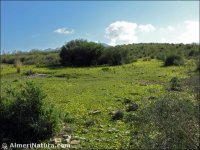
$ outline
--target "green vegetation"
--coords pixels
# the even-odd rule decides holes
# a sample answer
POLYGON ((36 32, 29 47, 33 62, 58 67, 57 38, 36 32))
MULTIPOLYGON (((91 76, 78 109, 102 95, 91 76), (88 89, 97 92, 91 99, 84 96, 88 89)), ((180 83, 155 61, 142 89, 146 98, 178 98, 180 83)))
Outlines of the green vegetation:
MULTIPOLYGON (((80 62, 82 53, 76 62, 63 60, 64 65, 60 65, 59 55, 60 51, 46 53, 41 52, 11 55, 4 55, 1 57, 8 61, 12 59, 33 57, 33 60, 43 58, 45 60, 48 55, 54 54, 59 62, 55 65, 48 65, 49 63, 26 65, 24 61, 20 59, 23 65, 20 66, 20 72, 16 73, 16 68, 11 64, 1 64, 1 90, 1 121, 9 116, 15 121, 19 113, 19 110, 23 110, 29 113, 23 113, 23 117, 28 118, 33 118, 38 123, 37 129, 34 123, 29 120, 23 122, 24 128, 38 130, 33 135, 42 141, 50 141, 50 137, 62 138, 66 134, 71 134, 75 149, 176 149, 198 149, 199 128, 198 111, 198 106, 199 78, 197 70, 196 61, 197 55, 192 53, 198 53, 198 45, 193 44, 189 45, 177 44, 141 44, 125 45, 105 48, 98 44, 82 41, 79 43, 82 47, 90 47, 90 50, 85 48, 83 53, 87 55, 92 54, 96 50, 94 47, 98 47, 101 55, 98 55, 98 62, 94 56, 85 61, 83 66, 80 62), (172 54, 172 52, 183 57, 184 65, 174 65, 165 67, 165 60, 172 54), (25 106, 37 106, 37 111, 30 112, 28 109, 18 109, 25 106), (40 124, 42 120, 52 124, 51 130, 48 130, 44 124, 40 124), (34 115, 39 113, 39 119, 35 119, 34 115), (26 81, 35 83, 26 85, 26 81), (17 115, 10 115, 12 110, 17 115), (39 93, 45 93, 45 98, 41 95, 39 93), (34 93, 37 94, 41 96, 33 96, 34 93), (53 108, 52 114, 49 108, 53 108), (63 110, 61 113, 56 110, 63 110), (37 53, 39 57, 35 57, 37 53), (39 105, 41 101, 42 105, 39 105), (59 128, 61 124, 62 128, 59 128), (46 134, 40 134, 41 132, 46 134)), ((6 123, 1 124, 1 129, 8 131, 6 123)), ((19 140, 18 137, 5 133, 15 140, 19 140)), ((1 140, 4 136, 4 132, 1 132, 1 140)), ((72 51, 81 50, 76 47, 72 51)), ((22 134, 15 131, 12 132, 16 134, 22 134)), ((72 55, 78 56, 78 52, 72 55)), ((27 133, 23 135, 29 137, 27 133)))
POLYGON ((178 66, 179 65, 183 65, 184 63, 184 61, 183 56, 181 56, 177 54, 172 54, 166 58, 165 62, 165 66, 170 66, 174 65, 178 66))
POLYGON ((198 137, 199 139, 198 130, 198 103, 193 103, 189 97, 180 97, 180 95, 174 94, 168 94, 160 98, 155 99, 145 108, 139 113, 131 116, 132 131, 131 148, 136 149, 146 149, 148 146, 148 149, 187 149, 185 148, 192 149, 198 149, 198 143, 199 145, 198 137))
POLYGON ((20 69, 22 64, 21 65, 21 61, 16 59, 15 62, 14 67, 15 65, 17 73, 20 73, 20 69))
POLYGON ((199 45, 195 44, 165 44, 153 43, 145 44, 143 43, 137 44, 121 45, 113 47, 109 46, 110 47, 104 47, 103 44, 98 44, 93 42, 89 42, 85 40, 72 40, 64 45, 59 49, 49 51, 45 51, 33 50, 29 52, 18 52, 15 54, 5 54, 1 56, 1 63, 14 64, 15 60, 21 60, 22 64, 29 65, 36 65, 39 67, 46 66, 53 67, 62 65, 67 66, 72 66, 76 67, 85 66, 113 65, 118 65, 130 63, 136 61, 141 58, 143 58, 145 62, 151 59, 158 59, 164 61, 166 66, 173 65, 183 65, 185 59, 198 59, 200 55, 199 50, 199 45))
POLYGON ((183 89, 180 88, 182 88, 181 85, 181 80, 176 77, 173 77, 170 81, 170 89, 175 91, 179 91, 183 89))
POLYGON ((48 105, 44 103, 45 95, 40 88, 35 85, 31 82, 26 82, 25 86, 21 87, 20 92, 12 89, 8 89, 5 97, 2 97, 0 105, 0 118, 1 122, 0 126, 1 130, 0 135, 0 143, 4 142, 11 143, 15 142, 22 143, 37 142, 51 137, 53 132, 57 131, 60 120, 59 112, 54 110, 53 108, 48 107, 48 105))
POLYGON ((59 59, 60 61, 59 54, 59 50, 49 51, 45 51, 33 50, 29 52, 19 52, 21 51, 14 53, 16 54, 5 54, 1 55, 1 63, 10 64, 14 64, 16 60, 20 61, 22 64, 27 65, 34 65, 32 64, 39 66, 55 66, 59 64, 59 59))
POLYGON ((60 56, 61 60, 61 64, 67 66, 86 66, 97 65, 102 52, 104 48, 103 45, 94 43, 95 42, 89 42, 82 40, 74 40, 76 41, 71 41, 69 42, 61 48, 60 56))

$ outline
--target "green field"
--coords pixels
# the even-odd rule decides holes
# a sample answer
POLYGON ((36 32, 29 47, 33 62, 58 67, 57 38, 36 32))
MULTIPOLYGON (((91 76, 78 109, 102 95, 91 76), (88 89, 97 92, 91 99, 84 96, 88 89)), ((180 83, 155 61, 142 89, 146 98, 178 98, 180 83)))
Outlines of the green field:
MULTIPOLYGON (((2 64, 2 70, 1 74, 2 80, 2 91, 11 88, 20 88, 20 85, 25 82, 31 80, 41 87, 47 95, 46 101, 63 111, 69 114, 68 116, 72 121, 66 125, 73 130, 72 137, 79 138, 81 142, 76 147, 82 147, 86 149, 91 148, 102 149, 100 148, 109 149, 124 149, 128 148, 130 141, 130 136, 131 126, 123 120, 114 121, 113 122, 111 112, 120 110, 126 114, 126 105, 123 103, 125 99, 130 99, 134 103, 139 104, 139 111, 145 107, 144 101, 150 101, 148 97, 158 97, 168 92, 169 84, 170 81, 174 76, 182 79, 188 78, 192 74, 193 74, 196 67, 194 60, 187 60, 184 66, 179 66, 163 67, 163 62, 152 58, 150 61, 145 61, 141 59, 136 62, 129 64, 118 66, 112 66, 76 68, 59 67, 55 68, 49 67, 37 67, 33 65, 23 65, 21 68, 21 74, 16 74, 16 68, 12 65, 6 65, 2 64), (35 74, 28 76, 24 74, 30 69, 35 74), (92 126, 86 127, 86 124, 92 122, 92 126)), ((179 93, 182 95, 193 96, 187 89, 179 93)))

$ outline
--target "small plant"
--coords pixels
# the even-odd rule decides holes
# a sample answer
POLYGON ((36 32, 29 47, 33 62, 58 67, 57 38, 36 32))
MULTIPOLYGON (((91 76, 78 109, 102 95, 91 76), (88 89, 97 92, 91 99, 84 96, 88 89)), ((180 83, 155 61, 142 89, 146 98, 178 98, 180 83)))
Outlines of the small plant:
POLYGON ((16 72, 19 73, 20 73, 22 64, 20 60, 18 59, 16 59, 14 65, 15 69, 16 67, 16 72))
POLYGON ((95 125, 95 121, 92 119, 87 119, 84 123, 85 127, 89 127, 95 125))
POLYGON ((29 71, 28 69, 25 73, 25 75, 30 76, 28 75, 33 75, 34 73, 31 68, 29 71))
POLYGON ((164 63, 165 66, 173 66, 171 65, 179 66, 184 64, 184 60, 182 56, 177 54, 173 54, 169 55, 166 59, 164 63))
POLYGON ((131 99, 125 98, 123 103, 126 104, 130 104, 132 102, 131 99))
POLYGON ((182 90, 181 86, 181 82, 179 78, 175 77, 173 77, 170 81, 170 89, 174 91, 181 91, 182 90))
POLYGON ((64 117, 64 122, 67 123, 74 123, 75 122, 75 118, 72 116, 68 114, 67 113, 65 119, 64 117))
POLYGON ((145 57, 144 56, 143 61, 150 61, 151 59, 151 57, 145 57))
POLYGON ((128 106, 127 111, 128 112, 132 111, 136 111, 137 110, 139 106, 136 104, 132 104, 128 106))
POLYGON ((111 69, 107 67, 105 67, 100 70, 107 72, 105 71, 110 71, 111 69))
POLYGON ((112 117, 112 120, 119 120, 123 119, 124 115, 125 114, 121 111, 118 111, 114 113, 112 117))

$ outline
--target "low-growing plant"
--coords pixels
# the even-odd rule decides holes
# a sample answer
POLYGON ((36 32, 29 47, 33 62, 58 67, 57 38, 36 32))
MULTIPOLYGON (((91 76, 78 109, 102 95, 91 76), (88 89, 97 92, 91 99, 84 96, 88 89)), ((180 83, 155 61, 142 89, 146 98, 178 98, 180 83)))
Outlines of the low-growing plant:
POLYGON ((123 119, 124 115, 125 114, 121 111, 118 111, 114 113, 112 117, 112 120, 119 120, 123 119))
POLYGON ((125 98, 123 103, 125 104, 129 104, 132 103, 132 100, 128 98, 125 98))
POLYGON ((131 124, 133 126, 131 134, 130 149, 198 149, 199 143, 199 135, 198 106, 196 102, 192 102, 191 98, 187 97, 181 97, 180 95, 172 94, 167 94, 167 95, 154 100, 147 106, 140 111, 142 112, 134 112, 134 115, 129 115, 127 119, 131 124))
POLYGON ((33 75, 34 73, 34 72, 31 68, 29 71, 28 69, 25 73, 25 75, 30 76, 28 75, 33 75))
POLYGON ((134 111, 138 110, 139 106, 136 104, 129 104, 128 109, 127 107, 127 112, 134 111))
POLYGON ((16 72, 19 73, 20 73, 22 64, 20 60, 18 59, 16 59, 14 65, 15 69, 16 67, 16 72))
POLYGON ((151 59, 151 57, 145 57, 144 56, 143 61, 150 61, 151 59))
POLYGON ((181 80, 179 78, 175 77, 173 77, 170 81, 170 89, 174 91, 181 91, 182 89, 181 84, 181 80))
POLYGON ((62 121, 61 117, 64 116, 58 110, 51 106, 51 107, 46 104, 45 101, 46 96, 40 88, 31 82, 27 82, 19 91, 12 91, 10 96, 4 97, 0 105, 0 123, 1 121, 0 128, 0 143, 5 142, 4 140, 9 143, 14 142, 22 143, 39 142, 40 140, 44 140, 50 137, 54 132, 59 130, 59 125, 62 121))
POLYGON ((105 67, 100 70, 107 72, 105 71, 110 71, 111 69, 107 67, 105 67))
POLYGON ((84 123, 85 127, 89 127, 95 125, 95 120, 91 119, 87 119, 84 123))

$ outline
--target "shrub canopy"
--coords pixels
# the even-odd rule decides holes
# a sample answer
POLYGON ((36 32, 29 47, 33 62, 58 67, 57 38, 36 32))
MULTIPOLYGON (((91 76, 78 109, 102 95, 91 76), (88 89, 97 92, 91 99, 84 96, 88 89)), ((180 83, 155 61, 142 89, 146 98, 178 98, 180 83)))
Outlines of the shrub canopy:
POLYGON ((183 56, 176 54, 172 54, 170 55, 166 58, 165 63, 164 61, 165 66, 169 66, 176 65, 177 66, 185 64, 184 63, 184 61, 183 56))
POLYGON ((46 96, 40 88, 31 82, 27 82, 19 92, 11 90, 7 96, 2 98, 0 102, 0 143, 4 142, 8 143, 12 143, 16 142, 21 143, 40 142, 38 141, 46 139, 51 136, 53 132, 59 129, 59 124, 61 121, 60 116, 59 118, 60 113, 55 111, 55 109, 49 107, 43 102, 46 96))
POLYGON ((103 45, 92 42, 88 42, 85 40, 73 40, 62 46, 60 53, 61 63, 61 64, 67 66, 86 66, 97 65, 102 52, 104 48, 104 46, 103 45))

